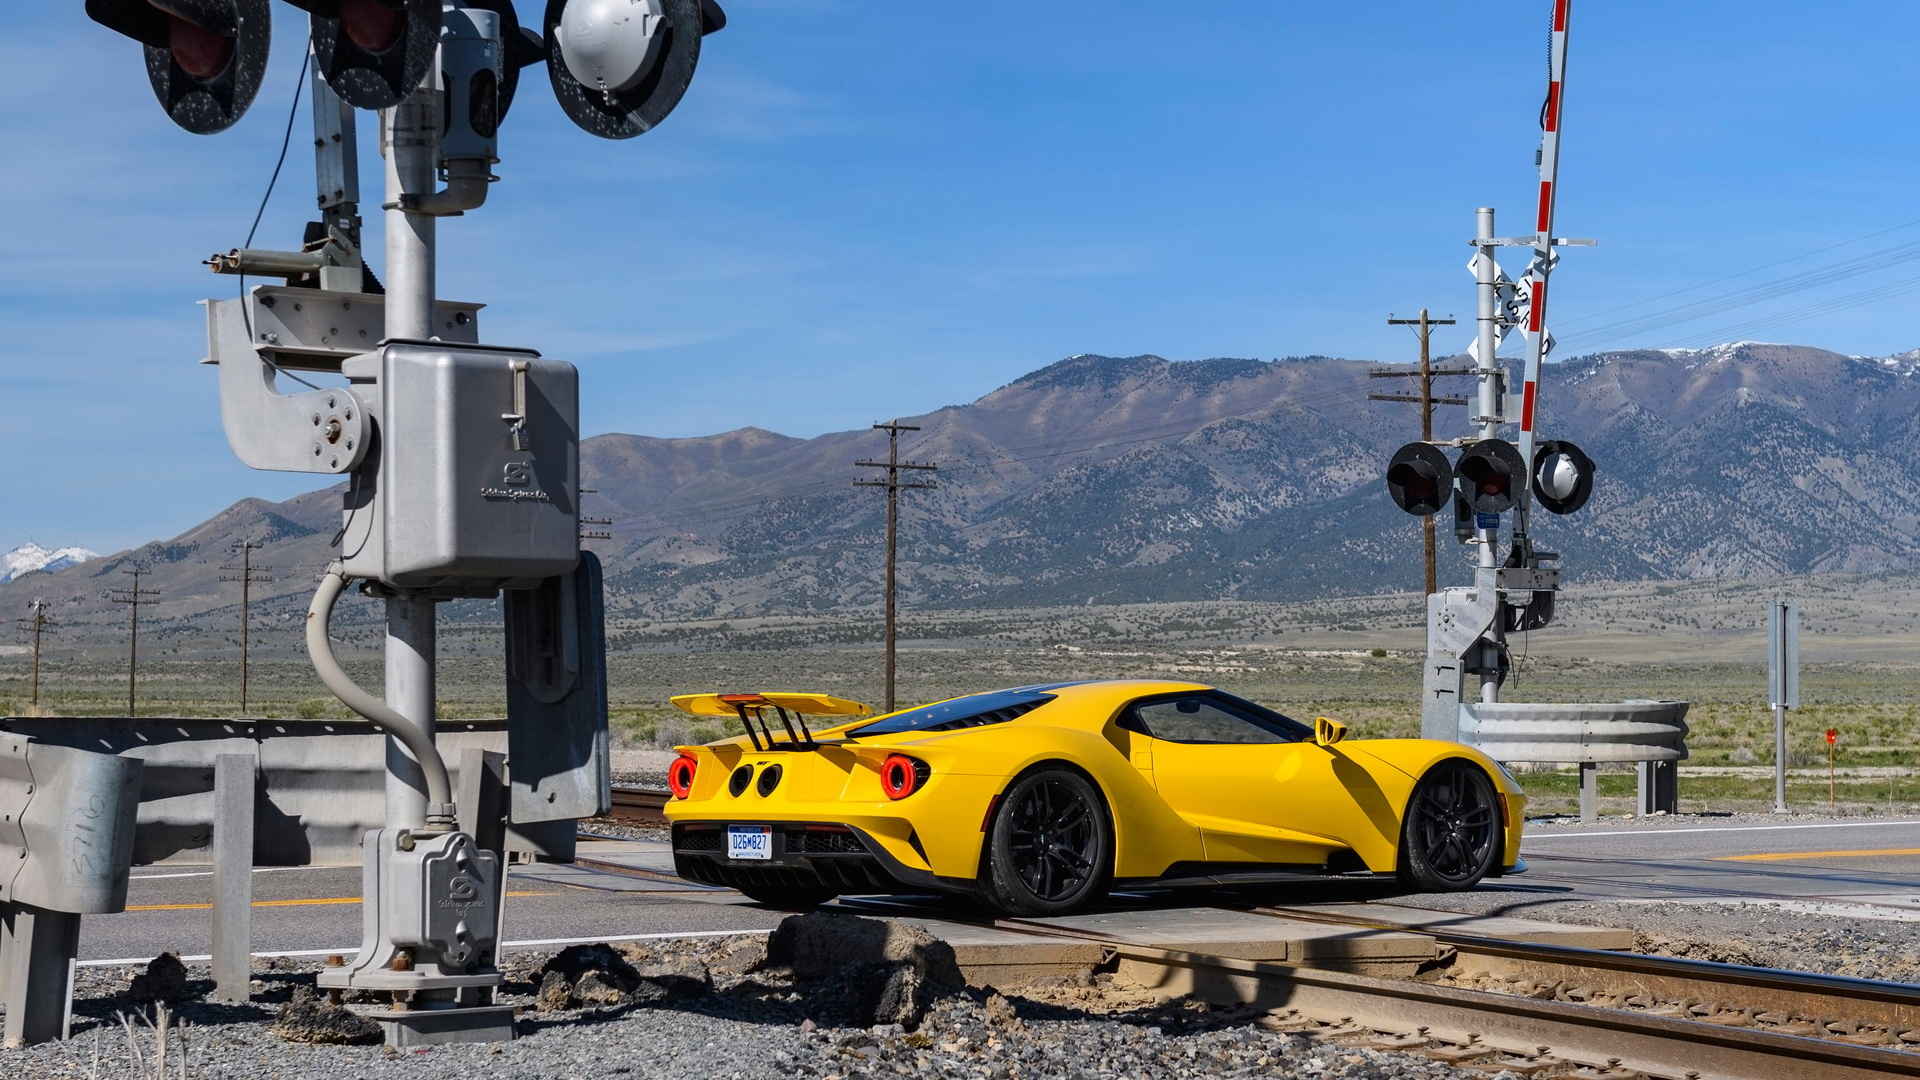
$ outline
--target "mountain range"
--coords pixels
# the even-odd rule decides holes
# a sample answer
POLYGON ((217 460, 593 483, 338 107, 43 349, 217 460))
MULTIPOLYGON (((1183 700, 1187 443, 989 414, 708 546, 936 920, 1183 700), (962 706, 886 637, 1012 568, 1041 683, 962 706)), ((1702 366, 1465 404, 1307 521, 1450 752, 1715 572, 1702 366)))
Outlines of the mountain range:
MULTIPOLYGON (((1410 380, 1371 378, 1388 367, 1328 357, 1199 360, 1076 355, 1035 371, 970 402, 903 419, 923 429, 902 439, 902 458, 938 464, 935 488, 901 494, 902 603, 950 608, 1222 598, 1288 600, 1416 589, 1419 578, 1419 523, 1391 506, 1382 478, 1386 457, 1419 430, 1414 406, 1367 400, 1368 391, 1412 389, 1410 380)), ((1539 546, 1560 552, 1572 581, 1668 579, 1910 569, 1920 560, 1920 352, 1866 359, 1800 346, 1739 343, 1705 349, 1618 351, 1550 364, 1541 393, 1541 435, 1578 441, 1599 465, 1594 500, 1576 516, 1536 515, 1539 546)), ((856 459, 885 457, 885 434, 867 429, 799 438, 751 426, 701 438, 595 435, 581 446, 586 514, 612 518, 613 540, 592 542, 607 566, 610 616, 662 618, 873 608, 879 603, 883 495, 854 485, 856 459)), ((149 567, 155 617, 192 622, 234 610, 238 587, 218 580, 231 544, 245 538, 267 545, 256 557, 279 572, 255 593, 285 617, 297 617, 338 528, 338 488, 277 502, 243 499, 181 535, 34 577, 31 587, 79 622, 114 613, 101 591, 131 559, 149 567)), ((1454 543, 1442 518, 1442 583, 1464 582, 1473 553, 1454 543)), ((1442 405, 1435 416, 1440 437, 1466 434, 1467 410, 1442 405)), ((1440 381, 1438 393, 1471 395, 1468 378, 1440 381)), ((0 610, 14 604, 24 583, 0 584, 0 610)))
POLYGON ((0 584, 9 583, 27 574, 43 571, 55 572, 99 557, 97 553, 81 547, 73 546, 50 549, 28 542, 0 555, 0 584))

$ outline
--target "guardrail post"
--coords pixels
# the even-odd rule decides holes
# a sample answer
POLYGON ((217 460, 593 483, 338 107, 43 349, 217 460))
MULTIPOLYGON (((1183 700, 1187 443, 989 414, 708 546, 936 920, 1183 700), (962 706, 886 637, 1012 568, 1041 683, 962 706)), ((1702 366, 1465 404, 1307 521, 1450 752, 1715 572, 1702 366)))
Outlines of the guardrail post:
POLYGON ((256 759, 248 754, 221 754, 216 757, 214 773, 214 887, 211 938, 216 999, 241 1003, 250 999, 250 968, 252 873, 254 858, 256 759))
POLYGON ((1670 761, 1637 763, 1637 813, 1642 816, 1654 814, 1674 814, 1678 813, 1677 782, 1677 763, 1670 761))
POLYGON ((4 1036, 0 1044, 9 1049, 66 1037, 69 1029, 73 963, 77 956, 80 924, 80 915, 48 911, 18 903, 0 903, 0 1002, 6 1013, 4 1036))
POLYGON ((1598 818, 1597 762, 1581 762, 1579 766, 1579 803, 1580 817, 1582 821, 1592 821, 1598 818))

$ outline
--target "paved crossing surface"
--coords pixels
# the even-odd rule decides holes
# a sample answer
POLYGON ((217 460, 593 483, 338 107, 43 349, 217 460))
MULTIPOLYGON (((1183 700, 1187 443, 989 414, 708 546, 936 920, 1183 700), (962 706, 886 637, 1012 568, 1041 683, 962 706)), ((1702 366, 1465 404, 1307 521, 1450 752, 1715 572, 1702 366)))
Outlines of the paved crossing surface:
MULTIPOLYGON (((1651 819, 1587 827, 1544 825, 1531 831, 1523 851, 1530 872, 1486 884, 1484 888, 1537 913, 1557 902, 1625 899, 1652 903, 1721 900, 1795 906, 1834 913, 1920 919, 1920 821, 1786 821, 1746 817, 1651 819)), ((664 843, 591 840, 580 845, 581 865, 516 867, 511 878, 505 930, 508 943, 771 929, 782 917, 728 891, 693 885, 675 879, 664 843)), ((212 877, 205 866, 167 865, 136 868, 126 913, 85 918, 82 931, 82 961, 149 957, 164 949, 192 956, 209 951, 212 877)), ((358 867, 263 868, 255 872, 254 949, 261 952, 351 952, 360 934, 360 873, 358 867)), ((1215 898, 1201 892, 1131 894, 1117 897, 1109 912, 1178 929, 1216 918, 1215 898)), ((1420 898, 1399 896, 1383 885, 1342 881, 1266 890, 1260 896, 1266 903, 1381 903, 1418 906, 1420 898)), ((950 910, 932 901, 849 901, 848 909, 938 919, 950 910)))

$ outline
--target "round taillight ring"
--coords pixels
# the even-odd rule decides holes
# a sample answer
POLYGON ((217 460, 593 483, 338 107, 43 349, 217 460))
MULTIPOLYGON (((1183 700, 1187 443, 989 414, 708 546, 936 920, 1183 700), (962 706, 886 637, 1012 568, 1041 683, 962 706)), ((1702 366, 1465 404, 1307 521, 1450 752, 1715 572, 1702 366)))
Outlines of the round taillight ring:
POLYGON ((674 797, 684 799, 689 796, 697 768, 697 761, 693 756, 682 754, 668 767, 667 776, 668 785, 674 797))
POLYGON ((904 755, 892 754, 883 760, 880 775, 883 790, 890 799, 897 800, 906 798, 917 791, 924 779, 925 764, 904 755))

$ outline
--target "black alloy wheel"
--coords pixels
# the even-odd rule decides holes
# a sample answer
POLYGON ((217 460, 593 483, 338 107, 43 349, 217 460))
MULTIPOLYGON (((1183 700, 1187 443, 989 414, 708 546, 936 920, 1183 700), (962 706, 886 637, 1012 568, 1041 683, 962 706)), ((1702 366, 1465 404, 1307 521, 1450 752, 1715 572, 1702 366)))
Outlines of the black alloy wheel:
POLYGON ((1112 860, 1112 829, 1098 791, 1081 774, 1065 768, 1046 768, 1023 775, 1010 786, 1002 798, 991 827, 983 886, 990 904, 1007 913, 1025 915, 1054 915, 1077 910, 1104 894, 1110 879, 1112 860))
POLYGON ((1453 760, 1438 764, 1421 779, 1410 799, 1403 824, 1399 876, 1404 885, 1424 891, 1455 891, 1471 888, 1492 870, 1504 851, 1502 824, 1492 783, 1484 771, 1467 761, 1453 760))

